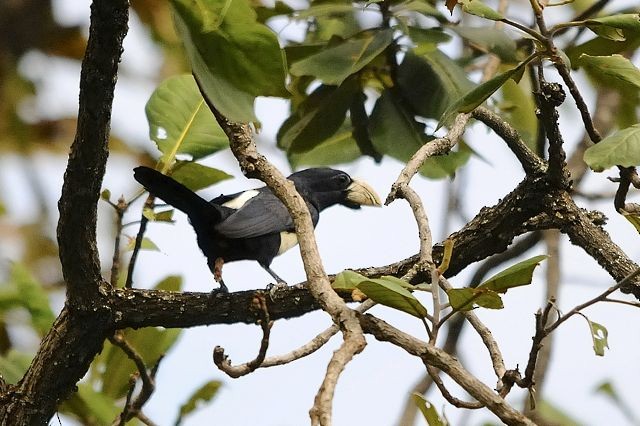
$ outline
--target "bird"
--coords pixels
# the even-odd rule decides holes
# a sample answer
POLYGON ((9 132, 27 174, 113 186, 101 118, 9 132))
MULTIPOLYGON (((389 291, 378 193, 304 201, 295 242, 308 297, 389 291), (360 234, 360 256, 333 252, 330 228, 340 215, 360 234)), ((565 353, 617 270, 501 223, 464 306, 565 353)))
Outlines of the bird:
MULTIPOLYGON (((219 290, 226 293, 228 289, 222 278, 222 267, 224 263, 242 260, 254 260, 275 279, 278 285, 287 284, 270 267, 274 258, 296 245, 297 241, 293 221, 286 207, 269 188, 265 186, 228 195, 221 195, 208 201, 172 178, 154 169, 144 166, 134 167, 134 178, 151 194, 186 214, 196 234, 198 245, 206 258, 208 266, 219 285, 219 290)), ((301 170, 287 176, 307 204, 314 227, 318 224, 320 212, 334 205, 341 205, 351 209, 358 209, 362 206, 381 206, 380 198, 367 182, 353 178, 344 171, 324 167, 301 170)))

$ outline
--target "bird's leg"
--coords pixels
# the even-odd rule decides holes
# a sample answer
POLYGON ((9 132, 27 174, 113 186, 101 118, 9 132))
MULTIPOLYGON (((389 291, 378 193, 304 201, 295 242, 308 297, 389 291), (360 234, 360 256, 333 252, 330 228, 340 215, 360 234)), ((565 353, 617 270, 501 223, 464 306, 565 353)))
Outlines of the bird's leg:
POLYGON ((285 286, 289 285, 281 278, 267 265, 261 264, 262 267, 275 279, 277 284, 284 284, 285 286))
POLYGON ((222 278, 222 268, 225 260, 221 257, 219 257, 214 260, 213 264, 208 258, 208 265, 214 276, 214 280, 220 285, 219 291, 224 293, 228 293, 229 291, 222 278))
POLYGON ((268 290, 271 298, 273 300, 277 299, 277 294, 279 290, 288 287, 288 284, 281 278, 267 265, 261 264, 264 270, 268 272, 276 281, 276 285, 269 284, 266 289, 268 290))

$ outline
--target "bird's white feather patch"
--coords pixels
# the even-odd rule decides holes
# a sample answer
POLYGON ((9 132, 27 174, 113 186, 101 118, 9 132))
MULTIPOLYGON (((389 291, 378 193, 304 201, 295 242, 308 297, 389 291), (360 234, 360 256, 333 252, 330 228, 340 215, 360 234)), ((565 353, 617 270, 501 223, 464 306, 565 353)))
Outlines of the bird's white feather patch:
POLYGON ((237 197, 222 204, 223 206, 231 208, 237 210, 246 204, 246 202, 259 194, 259 191, 255 190, 249 190, 244 192, 237 197))
POLYGON ((277 255, 280 255, 291 248, 298 244, 297 236, 296 236, 295 232, 285 232, 280 233, 281 242, 278 250, 277 255))

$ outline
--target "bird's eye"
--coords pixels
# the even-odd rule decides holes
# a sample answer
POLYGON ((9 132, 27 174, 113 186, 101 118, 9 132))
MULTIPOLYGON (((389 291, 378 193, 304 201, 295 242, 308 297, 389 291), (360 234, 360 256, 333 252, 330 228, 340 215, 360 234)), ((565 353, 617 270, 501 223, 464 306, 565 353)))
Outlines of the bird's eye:
POLYGON ((340 184, 345 184, 349 183, 350 179, 347 175, 342 174, 338 176, 338 182, 342 183, 340 184))

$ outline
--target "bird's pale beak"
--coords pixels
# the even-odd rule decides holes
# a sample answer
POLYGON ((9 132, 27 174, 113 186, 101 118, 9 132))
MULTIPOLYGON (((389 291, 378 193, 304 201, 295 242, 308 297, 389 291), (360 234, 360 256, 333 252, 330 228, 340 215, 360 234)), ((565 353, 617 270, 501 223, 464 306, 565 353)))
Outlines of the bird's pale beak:
POLYGON ((381 201, 377 193, 373 189, 373 188, 363 181, 355 179, 353 179, 352 183, 347 189, 347 200, 352 202, 358 205, 381 206, 381 201))

